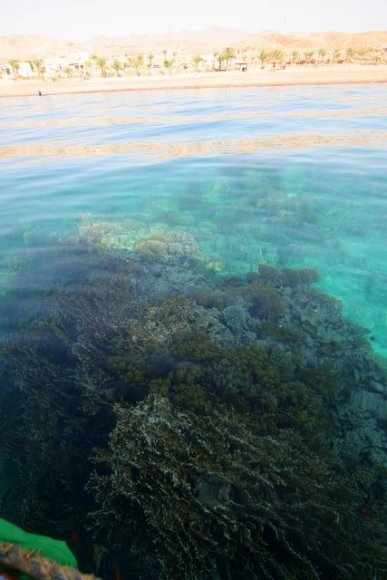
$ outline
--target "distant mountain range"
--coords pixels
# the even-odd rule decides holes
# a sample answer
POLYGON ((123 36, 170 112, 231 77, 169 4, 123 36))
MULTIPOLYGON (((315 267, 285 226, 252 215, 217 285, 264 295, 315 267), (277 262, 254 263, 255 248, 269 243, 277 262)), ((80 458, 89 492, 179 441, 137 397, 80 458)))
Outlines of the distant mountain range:
POLYGON ((133 35, 114 37, 99 36, 83 42, 53 38, 42 35, 13 35, 0 37, 0 63, 12 59, 28 59, 65 56, 82 51, 103 56, 130 55, 140 52, 159 52, 166 49, 170 51, 182 51, 201 54, 220 50, 227 46, 231 46, 235 49, 269 50, 280 49, 287 51, 294 50, 316 50, 320 48, 331 50, 342 50, 349 47, 356 48, 364 47, 387 48, 387 31, 354 33, 332 32, 304 34, 285 34, 274 32, 246 33, 235 29, 220 27, 211 27, 201 31, 182 31, 174 33, 155 35, 133 35))

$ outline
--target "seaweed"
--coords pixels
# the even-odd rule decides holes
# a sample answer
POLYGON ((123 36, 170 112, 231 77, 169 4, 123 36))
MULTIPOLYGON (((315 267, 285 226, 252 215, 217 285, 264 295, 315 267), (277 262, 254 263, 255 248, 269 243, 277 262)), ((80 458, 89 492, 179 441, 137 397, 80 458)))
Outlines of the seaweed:
POLYGON ((357 516, 355 506, 360 506, 364 496, 350 478, 309 450, 295 433, 283 430, 274 437, 257 432, 254 418, 216 403, 201 413, 177 410, 164 397, 152 396, 135 407, 115 405, 117 424, 111 435, 108 448, 94 453, 96 469, 86 487, 96 496, 97 508, 91 515, 96 537, 108 538, 120 549, 125 549, 128 559, 142 557, 141 578, 210 578, 215 577, 252 578, 374 578, 374 559, 379 559, 378 546, 371 543, 378 536, 370 522, 357 516))
MULTIPOLYGON (((51 250, 59 258, 51 272, 44 260, 35 264, 34 301, 29 302, 33 266, 26 264, 15 275, 4 304, 18 303, 8 334, 0 340, 2 393, 0 423, 3 465, 13 473, 13 486, 2 499, 2 513, 42 533, 82 538, 76 549, 81 559, 91 565, 100 559, 100 571, 110 578, 119 565, 126 575, 178 578, 372 578, 371 569, 384 570, 385 560, 380 547, 385 530, 384 497, 382 491, 383 449, 386 439, 384 419, 369 412, 365 429, 363 403, 371 400, 374 409, 384 398, 385 373, 371 351, 362 331, 344 319, 340 303, 310 286, 318 277, 310 270, 283 271, 261 263, 258 272, 226 282, 223 276, 208 272, 201 261, 189 261, 168 249, 168 260, 142 260, 144 247, 136 247, 137 237, 123 253, 109 246, 112 229, 90 227, 79 247, 75 241, 51 250), (98 542, 105 542, 108 555, 98 546, 93 559, 91 520, 98 542), (26 290, 16 297, 11 295, 14 287, 26 290)), ((184 233, 152 233, 154 243, 193 245, 193 240, 184 233)))

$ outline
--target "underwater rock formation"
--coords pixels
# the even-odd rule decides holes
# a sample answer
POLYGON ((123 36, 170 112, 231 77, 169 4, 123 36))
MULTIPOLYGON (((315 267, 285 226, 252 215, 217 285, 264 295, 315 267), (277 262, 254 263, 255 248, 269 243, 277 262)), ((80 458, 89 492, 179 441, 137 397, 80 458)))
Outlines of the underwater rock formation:
MULTIPOLYGON (((3 515, 43 533, 71 534, 74 512, 84 541, 73 549, 94 568, 91 521, 100 540, 109 534, 108 551, 116 551, 127 577, 206 578, 372 578, 375 570, 384 572, 386 559, 381 546, 386 533, 385 502, 385 463, 387 444, 385 412, 386 376, 361 330, 344 319, 340 303, 312 287, 318 276, 313 270, 286 271, 265 265, 245 276, 223 276, 209 270, 188 233, 171 232, 153 240, 145 229, 132 235, 127 247, 111 245, 109 228, 88 226, 78 239, 51 245, 49 258, 38 251, 33 266, 25 262, 10 279, 0 316, 8 317, 8 333, 0 341, 2 394, 2 463, 14 476, 13 491, 2 498, 3 515), (146 240, 164 244, 163 251, 144 261, 146 240), (98 447, 96 473, 89 457, 98 447)), ((105 553, 97 573, 112 578, 113 559, 105 553)))

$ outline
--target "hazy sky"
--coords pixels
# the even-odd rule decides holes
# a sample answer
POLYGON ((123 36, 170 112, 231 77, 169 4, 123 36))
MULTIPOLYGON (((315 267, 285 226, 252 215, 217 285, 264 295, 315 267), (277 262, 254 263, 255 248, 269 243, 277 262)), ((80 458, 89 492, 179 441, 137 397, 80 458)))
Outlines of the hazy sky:
POLYGON ((249 32, 267 30, 276 30, 287 32, 329 31, 349 31, 387 30, 387 0, 192 0, 188 3, 181 0, 91 0, 1 0, 0 35, 32 32, 79 40, 83 40, 99 34, 110 36, 133 33, 165 33, 184 29, 200 30, 213 25, 233 27, 249 32))

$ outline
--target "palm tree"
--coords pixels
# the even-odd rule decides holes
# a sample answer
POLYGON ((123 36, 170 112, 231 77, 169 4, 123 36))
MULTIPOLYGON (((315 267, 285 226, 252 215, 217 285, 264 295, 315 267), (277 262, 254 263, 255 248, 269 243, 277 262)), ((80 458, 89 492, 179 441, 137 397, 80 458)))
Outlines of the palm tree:
POLYGON ((292 51, 291 56, 291 62, 293 63, 297 63, 299 59, 299 54, 296 50, 292 51))
POLYGON ((195 66, 196 73, 197 71, 198 73, 199 65, 205 60, 199 55, 195 55, 192 60, 192 61, 195 66))
POLYGON ((356 52, 354 48, 350 47, 349 46, 346 50, 346 60, 349 62, 353 62, 356 52))
POLYGON ((84 63, 84 65, 83 74, 84 78, 90 78, 91 74, 91 69, 93 65, 93 63, 91 59, 87 59, 84 63))
POLYGON ((19 61, 15 60, 16 59, 12 59, 8 61, 8 63, 11 67, 16 78, 20 77, 19 76, 19 72, 20 66, 19 61))
POLYGON ((34 70, 36 71, 40 79, 41 78, 42 79, 44 75, 45 71, 45 68, 43 64, 43 60, 41 59, 36 59, 32 61, 32 62, 34 70))
POLYGON ((272 63, 273 68, 275 68, 275 67, 278 62, 282 62, 284 58, 284 53, 282 50, 278 49, 276 49, 269 53, 269 59, 272 63))
POLYGON ((314 52, 315 51, 305 51, 304 54, 305 59, 307 63, 312 63, 314 52))
POLYGON ((163 63, 164 67, 167 69, 171 69, 172 65, 173 65, 173 61, 166 58, 164 58, 163 63))
POLYGON ((229 61, 233 59, 235 59, 235 52, 233 48, 231 47, 225 47, 218 56, 219 68, 220 69, 222 68, 222 64, 224 60, 226 63, 226 69, 227 69, 229 61))
POLYGON ((321 47, 318 51, 319 62, 320 60, 324 61, 325 58, 327 53, 326 49, 322 48, 321 47))
POLYGON ((95 56, 95 60, 96 64, 100 70, 102 78, 107 76, 106 66, 107 62, 105 57, 101 57, 95 56))
POLYGON ((140 69, 143 65, 144 57, 145 56, 141 53, 137 55, 134 61, 135 71, 136 69, 136 75, 139 76, 140 74, 140 69))
POLYGON ((152 67, 152 63, 154 58, 154 54, 150 53, 147 56, 148 62, 147 67, 150 68, 152 67))
POLYGON ((261 62, 261 69, 263 69, 265 68, 265 64, 271 54, 262 49, 258 55, 261 62))
POLYGON ((123 68, 121 63, 116 57, 113 62, 111 66, 116 72, 116 76, 119 76, 119 71, 123 68))

